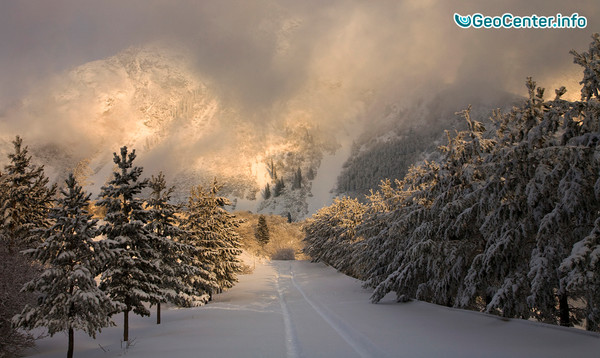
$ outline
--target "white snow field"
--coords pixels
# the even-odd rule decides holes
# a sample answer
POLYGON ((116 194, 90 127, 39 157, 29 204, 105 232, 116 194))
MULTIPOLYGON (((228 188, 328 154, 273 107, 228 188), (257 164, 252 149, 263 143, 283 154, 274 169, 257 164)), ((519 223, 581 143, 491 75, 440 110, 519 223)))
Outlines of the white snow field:
MULTIPOLYGON (((80 333, 75 336, 75 357, 284 357, 561 357, 600 357, 600 335, 579 330, 559 327, 521 320, 502 320, 494 316, 443 307, 421 302, 397 303, 391 297, 378 304, 369 303, 369 291, 362 289, 360 281, 347 277, 324 265, 302 261, 272 261, 257 266, 253 274, 241 276, 239 284, 226 293, 216 296, 214 302, 202 307, 187 309, 163 309, 162 325, 155 325, 155 317, 145 318, 134 316, 130 319, 130 348, 121 348, 120 338, 122 333, 121 315, 115 317, 117 326, 106 329, 94 340, 80 333)), ((26 352, 29 357, 65 357, 68 338, 60 334, 37 341, 37 347, 26 352)))

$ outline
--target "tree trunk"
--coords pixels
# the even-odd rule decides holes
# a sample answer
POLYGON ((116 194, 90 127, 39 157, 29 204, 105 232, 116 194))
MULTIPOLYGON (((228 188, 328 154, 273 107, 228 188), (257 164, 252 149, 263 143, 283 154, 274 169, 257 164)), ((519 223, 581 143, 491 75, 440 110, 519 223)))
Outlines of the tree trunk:
POLYGON ((129 329, 128 314, 130 309, 128 306, 125 311, 124 309, 124 327, 123 340, 126 342, 128 342, 128 327, 129 329))
POLYGON ((160 324, 161 322, 161 304, 159 301, 157 304, 157 324, 160 324))
MULTIPOLYGON (((70 324, 68 330, 68 347, 67 358, 73 358, 74 342, 74 332, 73 328, 70 324)), ((72 318, 73 313, 75 309, 74 308, 74 302, 72 302, 69 308, 68 315, 69 319, 72 318)), ((71 284, 69 288, 69 293, 70 297, 73 297, 74 287, 75 286, 71 284)))
MULTIPOLYGON (((586 330, 591 331, 597 332, 599 327, 597 323, 593 320, 590 319, 590 316, 587 316, 586 319, 586 330)), ((587 311, 592 313, 594 308, 592 303, 588 301, 587 304, 587 311)))
POLYGON ((74 342, 74 331, 72 327, 69 327, 68 332, 68 347, 67 358, 73 358, 74 342))
POLYGON ((559 295, 559 313, 560 325, 563 326, 569 327, 571 326, 568 302, 568 293, 564 293, 559 295))

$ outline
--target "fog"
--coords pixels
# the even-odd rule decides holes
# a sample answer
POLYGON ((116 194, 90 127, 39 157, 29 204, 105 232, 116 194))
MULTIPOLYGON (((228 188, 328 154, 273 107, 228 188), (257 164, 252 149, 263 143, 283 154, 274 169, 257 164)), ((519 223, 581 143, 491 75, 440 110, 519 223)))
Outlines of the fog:
MULTIPOLYGON (((84 129, 81 120, 90 110, 71 108, 66 116, 51 109, 36 116, 19 116, 12 111, 22 99, 43 91, 54 83, 52 79, 79 65, 111 56, 129 47, 157 43, 179 46, 190 53, 192 66, 209 83, 223 104, 237 109, 252 125, 267 128, 283 118, 292 118, 292 113, 304 113, 318 120, 320 129, 333 131, 346 121, 358 118, 368 123, 372 114, 369 110, 394 102, 407 103, 417 98, 434 95, 440 87, 457 84, 457 96, 484 95, 489 88, 525 95, 524 80, 532 75, 540 85, 551 89, 565 84, 571 96, 578 97, 579 68, 572 64, 571 49, 586 50, 592 33, 600 28, 600 3, 593 1, 527 1, 513 0, 498 2, 430 0, 424 1, 255 1, 233 0, 219 1, 135 0, 121 1, 37 0, 0 3, 0 119, 4 132, 20 132, 25 138, 75 141, 84 129), (508 12, 518 15, 547 15, 578 13, 588 19, 587 28, 551 30, 521 29, 461 29, 453 21, 454 12, 464 15, 476 13, 499 15, 508 12)), ((91 151, 97 144, 87 136, 81 146, 91 151)))

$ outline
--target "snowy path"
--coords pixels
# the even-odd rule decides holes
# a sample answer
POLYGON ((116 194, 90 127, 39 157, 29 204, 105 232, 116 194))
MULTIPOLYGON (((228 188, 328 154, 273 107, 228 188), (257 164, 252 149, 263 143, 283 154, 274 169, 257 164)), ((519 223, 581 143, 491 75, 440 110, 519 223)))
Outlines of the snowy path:
MULTIPOLYGON (((368 303, 369 292, 361 288, 360 282, 344 276, 323 265, 299 261, 275 261, 257 267, 254 274, 240 277, 240 283, 229 291, 216 297, 214 302, 204 307, 189 309, 170 309, 163 312, 163 324, 156 326, 153 318, 132 318, 130 337, 134 337, 133 346, 126 350, 120 346, 121 323, 117 317, 117 327, 106 329, 94 340, 80 334, 76 334, 75 357, 228 357, 481 357, 598 357, 600 350, 600 335, 518 320, 503 321, 495 317, 417 302, 398 304, 390 300, 375 305, 368 303)), ((58 335, 39 341, 36 349, 28 352, 31 357, 64 357, 66 350, 66 336, 58 335)))

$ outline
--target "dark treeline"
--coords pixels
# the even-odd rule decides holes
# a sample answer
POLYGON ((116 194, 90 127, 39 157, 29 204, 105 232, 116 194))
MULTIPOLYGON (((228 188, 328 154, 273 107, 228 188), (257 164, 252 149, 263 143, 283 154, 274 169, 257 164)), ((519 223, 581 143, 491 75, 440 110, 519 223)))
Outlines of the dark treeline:
POLYGON ((222 186, 215 181, 210 187, 193 187, 186 205, 175 205, 170 200, 174 187, 168 187, 162 173, 147 179, 143 177, 143 169, 132 164, 137 155, 125 147, 114 155, 115 170, 94 204, 71 173, 61 187, 51 186, 41 166, 34 165, 21 138, 14 139, 14 152, 9 155, 10 162, 0 174, 0 298, 0 356, 16 356, 24 348, 33 344, 33 337, 23 330, 45 327, 50 335, 64 331, 68 336, 67 357, 73 357, 74 330, 83 330, 92 337, 103 328, 114 324, 110 318, 119 312, 124 315, 123 341, 129 341, 128 317, 130 312, 144 316, 150 316, 149 306, 156 307, 157 323, 160 323, 160 305, 167 302, 183 307, 203 305, 215 294, 233 286, 241 269, 237 256, 241 253, 239 237, 236 231, 240 221, 223 208, 230 200, 217 195, 222 186), (102 213, 100 222, 92 213, 102 213))
POLYGON ((403 179, 385 183, 363 203, 347 198, 339 199, 313 216, 305 227, 306 252, 314 258, 362 280, 373 289, 372 301, 377 302, 390 292, 395 292, 400 300, 417 299, 443 305, 483 311, 507 317, 530 318, 563 325, 584 324, 588 330, 598 331, 600 322, 600 38, 596 33, 588 51, 580 54, 572 50, 574 62, 584 68, 580 101, 570 101, 562 98, 566 91, 564 87, 556 90, 552 99, 546 99, 544 88, 539 88, 533 80, 527 79, 528 98, 522 104, 505 113, 497 109, 492 116, 493 129, 486 128, 479 122, 472 120, 468 109, 461 113, 467 124, 466 129, 448 134, 448 143, 440 148, 442 159, 412 167, 403 179))

